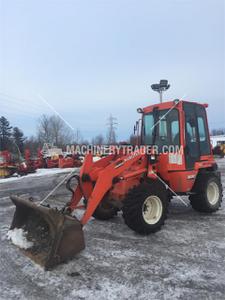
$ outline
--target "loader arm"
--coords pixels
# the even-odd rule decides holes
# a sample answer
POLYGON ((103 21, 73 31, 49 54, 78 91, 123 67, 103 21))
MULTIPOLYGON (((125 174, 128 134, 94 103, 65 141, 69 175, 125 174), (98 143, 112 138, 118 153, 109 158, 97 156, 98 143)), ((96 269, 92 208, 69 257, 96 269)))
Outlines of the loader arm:
MULTIPOLYGON (((110 190, 113 185, 113 180, 122 180, 122 178, 118 178, 121 174, 132 166, 136 162, 146 156, 142 153, 138 151, 129 155, 123 156, 112 162, 107 166, 100 171, 99 171, 97 179, 93 189, 92 186, 92 191, 88 198, 86 210, 81 220, 81 225, 85 225, 91 217, 97 207, 102 200, 105 194, 110 190)), ((88 183, 89 190, 91 182, 81 182, 76 191, 75 192, 75 196, 70 204, 71 210, 74 210, 80 199, 82 195, 82 188, 85 194, 85 187, 88 183)), ((147 166, 146 169, 141 169, 142 173, 147 172, 147 166)))
MULTIPOLYGON (((93 190, 93 185, 91 181, 80 182, 82 177, 83 179, 83 175, 88 175, 93 173, 93 170, 95 170, 94 173, 100 169, 104 168, 109 165, 114 158, 116 158, 114 154, 109 155, 101 159, 96 162, 93 162, 93 155, 90 153, 88 153, 85 158, 85 160, 81 168, 79 176, 72 176, 77 178, 78 184, 74 192, 71 200, 68 205, 68 207, 71 213, 76 208, 82 197, 86 198, 87 200, 90 196, 93 190)), ((72 190, 71 188, 68 190, 72 190)))

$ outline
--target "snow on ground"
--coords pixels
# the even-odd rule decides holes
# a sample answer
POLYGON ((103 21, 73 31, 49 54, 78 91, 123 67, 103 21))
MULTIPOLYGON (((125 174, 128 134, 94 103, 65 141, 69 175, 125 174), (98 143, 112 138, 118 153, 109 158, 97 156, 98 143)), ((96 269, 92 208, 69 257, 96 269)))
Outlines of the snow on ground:
POLYGON ((21 180, 28 178, 43 176, 54 175, 54 174, 67 173, 72 172, 77 170, 79 168, 61 168, 63 169, 57 168, 53 168, 49 169, 37 169, 35 173, 28 174, 25 176, 21 176, 15 175, 9 178, 1 178, 0 180, 0 184, 3 183, 10 182, 14 181, 21 180))
POLYGON ((14 228, 13 230, 9 230, 7 234, 7 238, 12 241, 12 243, 19 247, 19 248, 23 249, 27 249, 33 246, 33 242, 28 241, 26 237, 27 232, 26 232, 21 228, 14 228))

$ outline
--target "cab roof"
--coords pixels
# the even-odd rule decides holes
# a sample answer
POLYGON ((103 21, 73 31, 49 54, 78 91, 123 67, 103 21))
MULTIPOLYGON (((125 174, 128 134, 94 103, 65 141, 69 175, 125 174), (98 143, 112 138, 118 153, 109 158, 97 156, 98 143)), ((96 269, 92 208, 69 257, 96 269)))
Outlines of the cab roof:
POLYGON ((143 109, 142 107, 143 112, 146 113, 153 111, 154 108, 156 108, 160 110, 175 108, 176 107, 182 109, 183 102, 184 103, 190 103, 202 106, 205 108, 209 107, 208 106, 208 104, 202 104, 197 102, 175 99, 176 100, 165 102, 159 103, 144 107, 143 109))

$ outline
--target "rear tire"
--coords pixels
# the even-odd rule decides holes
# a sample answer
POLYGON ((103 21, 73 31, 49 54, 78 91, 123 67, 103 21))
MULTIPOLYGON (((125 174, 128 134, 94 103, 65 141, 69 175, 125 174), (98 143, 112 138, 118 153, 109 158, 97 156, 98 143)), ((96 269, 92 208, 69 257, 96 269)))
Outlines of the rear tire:
POLYGON ((150 182, 145 182, 134 188, 130 191, 124 201, 124 205, 122 209, 123 213, 123 217, 125 222, 128 227, 137 232, 141 234, 147 235, 155 232, 161 229, 161 226, 164 225, 164 222, 167 217, 168 207, 168 202, 167 191, 165 187, 161 182, 157 181, 148 181, 150 182))
POLYGON ((221 181, 219 177, 213 174, 205 174, 200 176, 197 180, 198 180, 196 184, 196 194, 192 195, 189 197, 192 208, 199 212, 212 213, 218 210, 221 205, 223 195, 222 194, 222 186, 221 181))

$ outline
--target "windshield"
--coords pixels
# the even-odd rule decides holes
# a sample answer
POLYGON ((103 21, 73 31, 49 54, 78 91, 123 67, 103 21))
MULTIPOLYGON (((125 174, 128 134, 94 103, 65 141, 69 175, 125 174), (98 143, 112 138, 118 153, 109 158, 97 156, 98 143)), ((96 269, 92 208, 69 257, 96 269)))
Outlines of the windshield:
POLYGON ((145 114, 143 120, 143 131, 142 135, 143 139, 142 139, 145 145, 157 145, 160 149, 165 145, 169 146, 170 145, 180 145, 179 117, 177 108, 172 110, 157 110, 148 114, 145 114))

